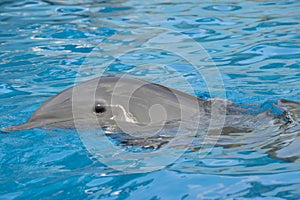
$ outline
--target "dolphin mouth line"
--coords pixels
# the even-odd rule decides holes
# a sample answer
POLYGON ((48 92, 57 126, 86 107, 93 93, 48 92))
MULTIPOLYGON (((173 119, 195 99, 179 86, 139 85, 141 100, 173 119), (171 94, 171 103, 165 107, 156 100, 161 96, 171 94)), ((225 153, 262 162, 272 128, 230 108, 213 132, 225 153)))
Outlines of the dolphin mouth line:
MULTIPOLYGON (((125 121, 128 122, 134 123, 138 123, 138 121, 134 116, 132 113, 126 111, 126 110, 122 105, 118 104, 114 107, 120 108, 122 110, 123 114, 124 118, 125 116, 125 121)), ((116 116, 114 116, 111 118, 112 120, 116 118, 116 116)))

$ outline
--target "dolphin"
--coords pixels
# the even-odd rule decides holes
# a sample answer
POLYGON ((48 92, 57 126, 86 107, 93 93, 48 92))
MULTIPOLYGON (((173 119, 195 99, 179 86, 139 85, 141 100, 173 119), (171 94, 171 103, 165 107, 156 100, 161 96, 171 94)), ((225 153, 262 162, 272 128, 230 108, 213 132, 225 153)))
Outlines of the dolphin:
POLYGON ((258 122, 269 127, 269 122, 288 124, 291 120, 298 122, 300 103, 286 100, 279 100, 278 104, 284 115, 277 116, 268 112, 261 113, 257 115, 253 114, 229 101, 215 99, 205 100, 177 90, 144 80, 128 76, 103 76, 76 85, 65 90, 46 101, 35 111, 26 123, 21 124, 4 128, 2 130, 8 132, 30 129, 40 127, 79 128, 103 128, 107 130, 113 130, 134 132, 138 134, 144 131, 158 131, 162 128, 171 127, 175 127, 184 122, 200 129, 209 125, 210 119, 214 113, 216 118, 226 115, 226 118, 221 128, 223 134, 238 133, 246 133, 251 132, 253 128, 258 127, 258 122), (212 109, 217 107, 217 112, 212 113, 212 109), (286 111, 289 108, 291 112, 286 111))
POLYGON ((26 123, 21 124, 4 128, 3 131, 16 131, 30 129, 38 127, 48 127, 73 128, 77 126, 81 127, 90 128, 96 126, 112 129, 119 128, 120 124, 124 127, 131 127, 137 131, 156 126, 173 124, 179 121, 196 119, 199 113, 204 113, 205 101, 197 97, 161 85, 136 78, 125 76, 107 76, 105 77, 99 77, 79 84, 69 88, 54 96, 42 104, 32 115, 26 123))
MULTIPOLYGON (((300 103, 281 99, 275 105, 281 112, 277 113, 269 110, 261 112, 239 106, 234 103, 224 99, 211 99, 205 100, 180 91, 141 79, 125 76, 107 76, 92 79, 69 88, 54 96, 42 104, 32 115, 26 123, 7 127, 2 129, 2 133, 17 131, 41 127, 47 128, 73 128, 86 130, 103 129, 105 135, 122 145, 126 147, 130 146, 155 149, 159 149, 161 146, 170 144, 169 147, 179 147, 183 145, 184 149, 188 145, 191 151, 195 151, 203 145, 215 145, 227 148, 239 148, 243 146, 250 148, 255 144, 260 151, 268 154, 272 157, 292 162, 300 160, 299 142, 300 118, 300 103), (210 127, 211 117, 217 121, 212 128, 212 134, 207 134, 210 127), (195 130, 197 130, 195 135, 189 133, 195 130), (178 131, 182 124, 184 128, 178 131), (176 136, 177 140, 170 142, 176 136), (184 137, 177 137, 174 133, 179 135, 184 137)), ((83 135, 83 139, 87 136, 83 135)))

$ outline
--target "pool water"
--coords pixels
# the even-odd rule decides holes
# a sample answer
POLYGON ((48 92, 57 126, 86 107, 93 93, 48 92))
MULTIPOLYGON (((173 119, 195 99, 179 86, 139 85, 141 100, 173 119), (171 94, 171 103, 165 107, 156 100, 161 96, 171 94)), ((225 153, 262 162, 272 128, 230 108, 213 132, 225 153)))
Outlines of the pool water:
MULTIPOLYGON (((275 104, 280 98, 300 102, 300 13, 300 1, 245 1, 241 2, 215 1, 170 1, 166 0, 148 1, 121 0, 105 1, 79 0, 28 0, 18 1, 6 0, 0 2, 0 128, 25 122, 38 107, 50 97, 71 86, 76 82, 87 80, 103 74, 128 74, 164 85, 204 98, 226 98, 244 107, 251 108, 251 112, 258 114, 267 111, 278 115, 275 104), (171 34, 159 38, 160 34, 167 31, 171 34)), ((220 136, 216 146, 202 158, 196 149, 187 151, 176 160, 161 169, 139 173, 127 173, 117 172, 101 162, 90 153, 75 130, 38 128, 0 135, 0 199, 198 199, 300 199, 300 153, 299 124, 292 124, 283 131, 277 127, 267 126, 263 120, 254 135, 238 134, 220 136)), ((142 172, 137 165, 136 172, 142 172)))

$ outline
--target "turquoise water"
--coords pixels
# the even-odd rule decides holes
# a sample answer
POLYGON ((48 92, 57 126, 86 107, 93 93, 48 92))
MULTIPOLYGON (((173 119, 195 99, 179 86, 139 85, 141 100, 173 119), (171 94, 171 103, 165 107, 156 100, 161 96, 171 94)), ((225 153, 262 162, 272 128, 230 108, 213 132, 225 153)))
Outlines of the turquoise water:
MULTIPOLYGON (((14 1, 5 0, 0 2, 0 115, 1 127, 25 122, 44 101, 76 82, 96 77, 106 69, 106 73, 119 74, 127 73, 187 92, 191 92, 178 77, 183 77, 192 87, 196 95, 202 98, 221 97, 225 93, 228 99, 239 104, 251 106, 256 113, 265 110, 275 110, 273 103, 280 99, 300 101, 300 38, 299 33, 300 1, 245 1, 241 2, 193 1, 127 1, 123 0, 109 1, 74 0, 14 1), (176 48, 171 51, 143 46, 155 34, 163 29, 171 30, 176 35, 184 35, 203 47, 208 53, 215 66, 200 66, 199 70, 218 69, 223 83, 223 90, 211 94, 203 77, 196 73, 189 60, 185 60, 182 56, 190 42, 179 36, 176 48)), ((0 199, 157 199, 300 199, 299 149, 295 147, 284 151, 279 151, 287 146, 299 146, 299 125, 283 133, 272 129, 262 129, 254 135, 245 136, 235 135, 225 136, 206 157, 200 159, 196 151, 188 151, 177 160, 163 169, 150 172, 131 174, 116 173, 93 157, 85 148, 75 130, 53 129, 35 129, 0 135, 0 199), (294 156, 289 157, 287 152, 294 156)), ((165 46, 173 42, 168 38, 158 41, 165 46)))

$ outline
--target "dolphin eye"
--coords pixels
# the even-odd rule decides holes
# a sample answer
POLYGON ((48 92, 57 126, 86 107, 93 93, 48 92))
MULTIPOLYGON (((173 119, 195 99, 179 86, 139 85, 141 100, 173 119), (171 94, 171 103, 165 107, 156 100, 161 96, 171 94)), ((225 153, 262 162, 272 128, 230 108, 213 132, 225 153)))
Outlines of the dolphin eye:
POLYGON ((94 109, 96 113, 104 113, 106 110, 106 108, 100 104, 98 104, 100 103, 96 104, 94 109))

